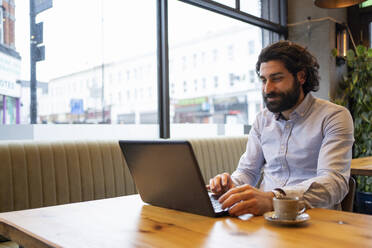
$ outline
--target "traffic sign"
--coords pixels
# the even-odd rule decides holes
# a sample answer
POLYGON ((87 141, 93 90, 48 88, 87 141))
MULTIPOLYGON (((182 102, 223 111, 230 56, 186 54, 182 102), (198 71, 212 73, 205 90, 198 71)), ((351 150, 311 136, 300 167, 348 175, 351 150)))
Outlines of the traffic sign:
POLYGON ((40 13, 52 7, 53 6, 52 1, 53 0, 34 0, 34 12, 35 16, 40 13))

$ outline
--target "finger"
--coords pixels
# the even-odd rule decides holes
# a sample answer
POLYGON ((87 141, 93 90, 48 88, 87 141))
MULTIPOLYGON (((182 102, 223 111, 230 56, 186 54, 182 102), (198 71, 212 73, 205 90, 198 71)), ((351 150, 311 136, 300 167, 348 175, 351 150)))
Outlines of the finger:
POLYGON ((219 202, 221 203, 225 201, 226 199, 230 197, 230 195, 238 193, 248 189, 249 189, 253 188, 249 185, 242 185, 244 186, 240 186, 233 188, 229 189, 228 191, 219 198, 219 202))
POLYGON ((228 208, 232 207, 236 204, 242 201, 249 200, 253 197, 253 193, 252 190, 248 189, 243 191, 231 194, 230 195, 227 199, 222 202, 222 208, 228 208))
POLYGON ((213 182, 214 181, 215 194, 216 193, 220 193, 222 191, 221 184, 221 177, 222 176, 218 175, 214 178, 213 182))
POLYGON ((210 188, 212 192, 212 193, 217 194, 219 194, 221 190, 220 184, 218 179, 219 177, 219 175, 211 179, 210 180, 210 188))
POLYGON ((212 192, 215 190, 214 180, 212 179, 210 179, 209 182, 209 187, 212 192))
POLYGON ((228 181, 230 180, 230 175, 227 173, 223 173, 222 176, 222 186, 225 187, 228 185, 228 181))
POLYGON ((225 201, 221 202, 222 206, 221 204, 222 209, 230 208, 236 204, 243 200, 241 194, 239 193, 234 193, 236 194, 231 194, 225 201))

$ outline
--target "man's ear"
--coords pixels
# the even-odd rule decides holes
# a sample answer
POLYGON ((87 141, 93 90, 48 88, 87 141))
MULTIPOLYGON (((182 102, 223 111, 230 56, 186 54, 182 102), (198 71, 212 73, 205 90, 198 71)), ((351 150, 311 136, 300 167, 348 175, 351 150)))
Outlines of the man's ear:
POLYGON ((300 83, 302 85, 305 83, 306 79, 306 75, 304 71, 302 70, 298 72, 297 73, 297 79, 300 83))

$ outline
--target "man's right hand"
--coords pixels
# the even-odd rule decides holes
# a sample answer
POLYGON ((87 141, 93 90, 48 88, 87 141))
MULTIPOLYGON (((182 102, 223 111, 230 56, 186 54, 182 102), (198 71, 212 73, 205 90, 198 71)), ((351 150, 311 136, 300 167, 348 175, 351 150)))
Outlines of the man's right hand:
POLYGON ((217 195, 221 195, 228 191, 230 189, 234 187, 235 187, 235 185, 232 180, 230 175, 227 173, 223 173, 221 174, 220 174, 211 179, 210 178, 209 185, 208 185, 211 192, 217 195))

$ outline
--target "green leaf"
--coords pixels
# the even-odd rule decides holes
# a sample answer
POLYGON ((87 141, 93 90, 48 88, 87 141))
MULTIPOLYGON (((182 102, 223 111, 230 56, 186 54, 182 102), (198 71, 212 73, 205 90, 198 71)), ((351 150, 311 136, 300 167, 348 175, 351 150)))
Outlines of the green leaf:
POLYGON ((351 50, 348 50, 346 55, 348 62, 350 61, 354 61, 355 59, 355 55, 354 51, 350 49, 351 50))
POLYGON ((356 49, 356 53, 358 57, 363 56, 364 56, 367 50, 367 49, 366 47, 362 45, 358 45, 356 49))
POLYGON ((352 81, 354 85, 358 80, 359 76, 358 72, 354 71, 352 74, 352 81))
POLYGON ((369 48, 367 52, 367 57, 371 58, 372 56, 372 48, 369 48))
POLYGON ((368 184, 372 184, 372 177, 368 177, 366 180, 367 185, 368 184))
MULTIPOLYGON (((348 72, 338 85, 336 92, 336 97, 334 100, 335 103, 349 107, 354 121, 354 136, 355 140, 353 150, 353 157, 355 158, 361 156, 372 156, 372 48, 368 49, 362 46, 358 46, 355 51, 351 50, 347 51, 346 59, 348 67, 348 72)), ((358 178, 358 183, 362 184, 357 188, 363 188, 364 191, 368 190, 372 191, 372 186, 371 179, 369 179, 369 185, 365 182, 367 178, 358 178)))

